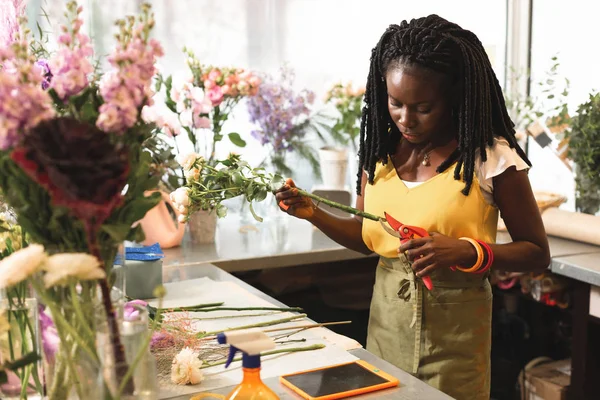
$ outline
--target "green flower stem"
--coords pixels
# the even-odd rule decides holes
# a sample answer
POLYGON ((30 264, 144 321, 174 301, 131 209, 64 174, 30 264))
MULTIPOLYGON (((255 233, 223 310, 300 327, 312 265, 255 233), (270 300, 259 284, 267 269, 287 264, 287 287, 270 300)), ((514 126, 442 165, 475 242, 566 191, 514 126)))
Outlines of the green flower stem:
POLYGON ((203 309, 210 308, 218 307, 223 305, 225 303, 221 302, 216 302, 218 303, 210 303, 191 306, 187 306, 170 308, 162 310, 162 312, 174 312, 195 311, 199 311, 203 309))
POLYGON ((188 309, 182 311, 199 312, 226 311, 270 311, 293 312, 300 312, 305 311, 301 308, 297 307, 282 308, 272 307, 217 307, 213 308, 188 309))
MULTIPOLYGON (((60 326, 66 330, 81 347, 94 361, 99 362, 98 355, 91 349, 87 346, 87 342, 83 340, 76 330, 72 327, 56 307, 52 299, 49 299, 41 285, 34 280, 31 282, 36 292, 42 300, 50 309, 54 318, 59 336, 61 336, 61 330, 57 328, 60 326)), ((82 324, 86 323, 85 319, 82 324)), ((64 340, 61 337, 61 342, 64 340)))
POLYGON ((81 308, 80 304, 77 300, 76 296, 77 296, 76 290, 74 281, 69 284, 69 290, 71 294, 71 298, 73 307, 77 316, 81 321, 81 325, 90 339, 94 337, 94 333, 89 326, 85 323, 86 319, 81 308))
POLYGON ((298 189, 298 193, 302 196, 308 197, 319 202, 330 206, 334 208, 342 210, 354 215, 360 216, 367 219, 375 221, 379 221, 383 218, 377 216, 357 209, 350 206, 344 205, 330 200, 317 195, 313 194, 301 189, 298 189))
MULTIPOLYGON (((280 349, 267 352, 261 353, 261 357, 263 357, 277 354, 288 353, 302 352, 311 351, 317 350, 325 348, 325 345, 321 344, 317 344, 309 346, 285 349, 280 349)), ((221 361, 201 366, 201 369, 209 368, 211 367, 225 364, 228 361, 221 361)), ((237 357, 231 361, 239 361, 243 358, 237 357)))
POLYGON ((205 339, 210 336, 213 336, 219 333, 224 332, 239 330, 261 327, 271 326, 294 321, 300 319, 306 318, 308 314, 301 314, 294 316, 276 320, 268 321, 260 323, 248 325, 211 332, 203 333, 198 333, 197 337, 201 339, 205 339))

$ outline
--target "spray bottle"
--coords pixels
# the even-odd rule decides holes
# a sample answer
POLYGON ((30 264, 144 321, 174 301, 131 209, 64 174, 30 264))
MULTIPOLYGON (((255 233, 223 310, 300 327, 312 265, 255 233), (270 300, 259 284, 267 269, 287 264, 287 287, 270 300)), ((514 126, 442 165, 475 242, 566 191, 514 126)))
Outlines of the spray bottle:
POLYGON ((275 348, 275 342, 267 335, 259 329, 248 329, 246 330, 231 331, 218 334, 217 339, 219 344, 230 344, 230 349, 225 368, 229 366, 238 351, 242 351, 243 380, 230 394, 226 396, 226 400, 232 399, 243 400, 279 400, 279 397, 267 386, 262 381, 260 377, 261 363, 260 352, 275 348))

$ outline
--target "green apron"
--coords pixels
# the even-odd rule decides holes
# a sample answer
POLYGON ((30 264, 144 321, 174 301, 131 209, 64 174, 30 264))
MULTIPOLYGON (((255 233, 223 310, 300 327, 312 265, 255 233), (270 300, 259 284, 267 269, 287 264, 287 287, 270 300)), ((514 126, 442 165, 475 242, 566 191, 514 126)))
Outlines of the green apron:
POLYGON ((432 277, 434 289, 433 296, 415 276, 407 259, 402 255, 395 259, 381 257, 377 269, 368 330, 367 350, 458 400, 488 400, 490 396, 490 365, 492 298, 491 286, 486 276, 443 270, 438 270, 432 277))

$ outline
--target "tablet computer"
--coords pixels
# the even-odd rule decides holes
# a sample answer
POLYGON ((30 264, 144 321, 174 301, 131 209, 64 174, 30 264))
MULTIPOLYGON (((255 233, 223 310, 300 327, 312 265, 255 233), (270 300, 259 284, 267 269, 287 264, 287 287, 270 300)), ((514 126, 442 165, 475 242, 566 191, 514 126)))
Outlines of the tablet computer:
POLYGON ((399 382, 396 378, 361 360, 353 362, 320 368, 281 376, 280 382, 304 398, 311 400, 327 400, 344 398, 388 388, 398 386, 399 382))

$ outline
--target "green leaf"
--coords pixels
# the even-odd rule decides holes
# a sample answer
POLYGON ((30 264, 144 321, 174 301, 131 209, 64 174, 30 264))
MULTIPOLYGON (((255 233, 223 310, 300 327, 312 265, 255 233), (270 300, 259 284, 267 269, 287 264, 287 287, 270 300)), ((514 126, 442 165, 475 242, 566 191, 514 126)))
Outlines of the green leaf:
POLYGON ((131 229, 131 224, 105 225, 107 224, 101 226, 101 230, 106 233, 116 242, 120 242, 125 241, 131 229))
POLYGON ((231 142, 235 145, 239 147, 245 147, 247 143, 243 140, 239 134, 240 133, 233 132, 231 133, 229 133, 228 136, 231 142))
POLYGON ((3 366, 6 370, 14 371, 27 366, 41 360, 41 358, 35 351, 28 353, 19 359, 12 362, 5 362, 3 366))
POLYGON ((0 385, 6 384, 8 382, 8 378, 7 373, 4 369, 0 369, 0 385))

